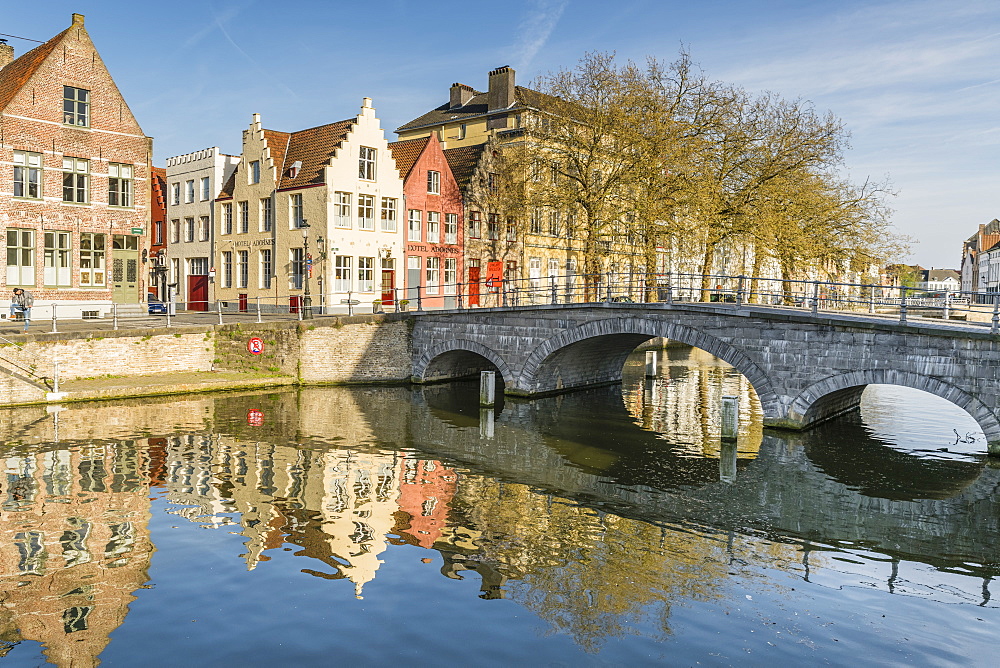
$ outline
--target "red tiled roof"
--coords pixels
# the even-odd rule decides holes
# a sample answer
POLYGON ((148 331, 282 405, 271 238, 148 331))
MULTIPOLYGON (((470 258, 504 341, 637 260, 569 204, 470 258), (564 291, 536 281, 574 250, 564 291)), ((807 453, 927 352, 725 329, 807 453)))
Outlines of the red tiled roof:
POLYGON ((479 163, 480 158, 486 146, 485 144, 470 146, 460 147, 443 150, 459 189, 464 191, 471 180, 479 163))
POLYGON ((416 139, 393 142, 389 143, 388 146, 395 162, 401 178, 405 181, 430 140, 430 136, 416 139))
POLYGON ((0 110, 4 110, 19 90, 23 87, 34 74, 47 56, 49 56, 61 40, 72 28, 68 28, 43 44, 27 52, 0 70, 0 110))
POLYGON ((342 121, 290 133, 283 164, 275 163, 281 171, 279 177, 278 189, 286 189, 318 183, 323 183, 323 166, 327 164, 353 127, 357 118, 351 118, 342 121), (289 169, 295 161, 302 161, 302 166, 294 179, 290 177, 289 169))

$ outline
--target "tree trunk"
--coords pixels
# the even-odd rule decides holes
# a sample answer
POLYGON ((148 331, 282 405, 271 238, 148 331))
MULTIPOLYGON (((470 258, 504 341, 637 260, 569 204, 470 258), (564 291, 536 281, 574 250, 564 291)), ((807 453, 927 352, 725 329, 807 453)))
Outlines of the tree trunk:
POLYGON ((714 252, 717 242, 714 241, 710 242, 706 242, 705 251, 703 257, 701 271, 701 284, 700 288, 701 294, 700 301, 705 302, 710 301, 710 298, 712 265, 714 257, 714 252))

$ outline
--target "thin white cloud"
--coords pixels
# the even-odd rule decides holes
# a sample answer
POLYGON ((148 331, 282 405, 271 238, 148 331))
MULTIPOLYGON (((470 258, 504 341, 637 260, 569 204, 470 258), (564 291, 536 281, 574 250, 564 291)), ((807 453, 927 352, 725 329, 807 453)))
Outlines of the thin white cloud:
POLYGON ((520 69, 527 69, 537 54, 545 45, 568 4, 568 0, 533 0, 527 13, 518 26, 520 38, 513 48, 515 68, 520 69))

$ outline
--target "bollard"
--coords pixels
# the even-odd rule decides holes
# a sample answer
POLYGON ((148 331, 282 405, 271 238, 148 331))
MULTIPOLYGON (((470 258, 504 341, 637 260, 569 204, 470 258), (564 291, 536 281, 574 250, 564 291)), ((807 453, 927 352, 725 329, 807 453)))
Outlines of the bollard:
POLYGON ((900 320, 899 320, 901 324, 906 324, 907 320, 907 311, 906 292, 907 288, 905 286, 901 288, 900 314, 900 320))
POLYGON ((262 318, 260 302, 260 298, 258 295, 256 298, 256 312, 257 318, 256 323, 262 323, 262 318))
POLYGON ((167 328, 172 327, 171 314, 171 309, 168 307, 166 310, 166 318, 167 328))
POLYGON ((1000 333, 1000 300, 995 296, 993 297, 994 307, 992 318, 991 334, 997 335, 996 334, 1000 333))
POLYGON ((460 281, 457 285, 457 301, 458 309, 461 310, 464 308, 463 294, 462 289, 463 289, 463 285, 460 281))
POLYGON ((349 290, 347 293, 348 297, 348 315, 353 317, 353 306, 352 291, 349 290))
POLYGON ((739 401, 737 396, 726 395, 722 397, 721 412, 721 437, 723 441, 731 440, 735 441, 738 434, 738 414, 739 410, 738 405, 739 401))
POLYGON ((738 285, 737 290, 736 301, 737 305, 742 305, 745 299, 744 293, 745 289, 745 276, 741 275, 738 278, 738 285))
POLYGON ((51 333, 58 333, 57 326, 57 317, 56 310, 57 306, 54 302, 52 305, 52 326, 51 333))
POLYGON ((950 309, 951 293, 946 290, 944 294, 943 305, 942 319, 947 322, 950 318, 950 309))
POLYGON ((655 377, 658 375, 657 371, 658 351, 654 350, 645 351, 645 376, 648 378, 655 377))
POLYGON ((610 303, 612 295, 611 280, 612 275, 609 270, 606 274, 607 285, 606 296, 606 301, 610 303))
POLYGON ((481 407, 480 410, 480 439, 491 439, 494 437, 495 427, 495 413, 493 408, 481 407))
POLYGON ((555 277, 551 275, 550 279, 551 299, 551 304, 555 305, 558 304, 557 289, 555 277))
POLYGON ((113 330, 118 330, 118 321, 117 304, 112 303, 113 326, 113 330))
POLYGON ((868 311, 871 315, 875 313, 875 294, 874 285, 870 289, 869 302, 868 311))
POLYGON ((720 477, 720 481, 728 483, 735 482, 737 471, 737 444, 735 440, 730 441, 723 441, 720 448, 719 473, 720 477))
POLYGON ((501 283, 500 287, 502 295, 502 307, 508 307, 507 292, 507 279, 501 279, 501 283))
POLYGON ((813 285, 812 312, 814 315, 818 314, 819 306, 819 282, 814 280, 813 285))
POLYGON ((422 310, 422 292, 421 288, 422 286, 418 283, 416 287, 416 309, 418 312, 422 310))
POLYGON ((218 324, 223 325, 222 307, 222 303, 221 301, 217 301, 218 324))
POLYGON ((480 406, 487 407, 491 407, 495 405, 495 372, 491 371, 481 371, 480 376, 480 406))

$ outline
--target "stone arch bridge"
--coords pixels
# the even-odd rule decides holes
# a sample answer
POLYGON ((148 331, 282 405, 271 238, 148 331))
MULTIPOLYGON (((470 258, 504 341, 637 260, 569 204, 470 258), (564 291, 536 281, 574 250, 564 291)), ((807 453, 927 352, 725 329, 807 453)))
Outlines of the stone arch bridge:
POLYGON ((760 397, 766 426, 803 429, 856 407, 867 384, 893 384, 922 390, 946 399, 969 413, 984 430, 991 454, 1000 455, 1000 338, 983 327, 928 321, 901 323, 887 318, 845 313, 811 313, 787 308, 729 304, 640 304, 602 303, 423 312, 416 314, 412 338, 413 382, 424 383, 463 377, 494 368, 502 375, 507 395, 531 397, 620 381, 625 360, 638 344, 658 336, 703 349, 732 365, 748 379, 760 397))

